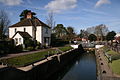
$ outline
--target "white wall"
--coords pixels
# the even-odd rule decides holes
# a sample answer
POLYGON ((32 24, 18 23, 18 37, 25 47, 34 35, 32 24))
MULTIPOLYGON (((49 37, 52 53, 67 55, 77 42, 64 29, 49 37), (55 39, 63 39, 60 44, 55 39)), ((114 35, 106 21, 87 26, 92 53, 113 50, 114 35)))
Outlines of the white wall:
MULTIPOLYGON (((47 44, 50 44, 51 40, 51 29, 47 27, 37 26, 36 36, 36 40, 43 44, 44 42, 44 37, 49 37, 50 39, 49 38, 49 43, 47 44), (46 28, 48 28, 48 33, 46 33, 46 28)), ((16 28, 16 32, 19 31, 20 31, 24 32, 24 28, 26 28, 26 32, 28 32, 32 37, 32 26, 29 26, 25 27, 27 26, 24 26, 20 27, 15 27, 9 28, 9 38, 12 38, 14 36, 15 32, 15 28, 16 28)))
POLYGON ((36 40, 40 42, 41 44, 42 42, 42 30, 41 26, 39 26, 37 27, 36 36, 36 40))
POLYGON ((18 41, 18 44, 15 45, 18 45, 23 44, 23 40, 22 36, 18 33, 14 36, 13 40, 14 38, 15 44, 16 42, 15 38, 16 39, 17 37, 18 41), (21 37, 21 43, 19 40, 21 37))
POLYGON ((14 28, 9 28, 9 38, 12 38, 15 33, 15 32, 14 28))
POLYGON ((24 28, 26 28, 26 32, 28 32, 32 37, 32 27, 30 26, 24 27, 26 26, 22 26, 22 27, 15 27, 9 28, 9 38, 12 38, 15 33, 15 28, 16 28, 16 32, 19 31, 20 31, 24 32, 24 28))
POLYGON ((75 49, 78 48, 78 45, 69 45, 75 49))
POLYGON ((95 45, 96 50, 97 49, 103 47, 105 45, 95 45))

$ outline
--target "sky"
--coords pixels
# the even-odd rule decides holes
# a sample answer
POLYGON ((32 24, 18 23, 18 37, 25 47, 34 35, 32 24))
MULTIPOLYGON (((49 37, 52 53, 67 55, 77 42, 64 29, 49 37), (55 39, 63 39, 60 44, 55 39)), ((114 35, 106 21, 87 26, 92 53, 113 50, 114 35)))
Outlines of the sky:
POLYGON ((96 26, 100 24, 105 24, 111 32, 113 30, 117 32, 120 32, 120 0, 0 0, 0 10, 5 10, 8 14, 9 18, 11 22, 11 25, 17 23, 20 19, 20 17, 19 16, 22 11, 26 9, 31 10, 33 12, 35 12, 37 17, 42 21, 46 23, 46 20, 48 13, 52 11, 54 14, 54 19, 56 24, 62 24, 66 27, 71 26, 75 29, 77 33, 79 33, 81 29, 87 29, 85 28, 96 26))

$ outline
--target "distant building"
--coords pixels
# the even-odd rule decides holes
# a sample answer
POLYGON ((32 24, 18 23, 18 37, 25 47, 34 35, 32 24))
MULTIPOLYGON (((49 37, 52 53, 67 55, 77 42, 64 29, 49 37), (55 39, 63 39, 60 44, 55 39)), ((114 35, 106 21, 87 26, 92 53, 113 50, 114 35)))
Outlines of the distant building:
POLYGON ((22 44, 23 46, 24 44, 25 39, 29 39, 36 40, 42 44, 45 45, 50 45, 51 41, 51 28, 47 25, 41 21, 37 18, 32 18, 32 16, 31 12, 28 12, 27 15, 26 19, 22 20, 21 21, 17 23, 12 25, 12 26, 9 27, 9 38, 11 38, 15 40, 16 45, 22 44))
POLYGON ((120 43, 120 33, 117 33, 115 36, 115 40, 119 43, 120 43))
POLYGON ((116 37, 120 37, 120 33, 118 33, 114 36, 116 37))

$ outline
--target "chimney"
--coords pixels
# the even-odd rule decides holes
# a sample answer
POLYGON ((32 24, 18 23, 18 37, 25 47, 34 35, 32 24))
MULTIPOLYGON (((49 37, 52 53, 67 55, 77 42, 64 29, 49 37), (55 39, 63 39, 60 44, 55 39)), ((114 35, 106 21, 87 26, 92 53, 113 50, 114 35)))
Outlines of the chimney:
POLYGON ((27 19, 31 19, 32 17, 32 12, 31 11, 27 13, 26 17, 27 19))

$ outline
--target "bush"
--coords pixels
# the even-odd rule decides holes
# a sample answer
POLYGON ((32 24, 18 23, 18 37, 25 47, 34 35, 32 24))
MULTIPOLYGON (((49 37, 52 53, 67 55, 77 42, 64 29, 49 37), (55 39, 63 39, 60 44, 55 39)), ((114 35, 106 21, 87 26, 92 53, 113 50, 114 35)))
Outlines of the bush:
POLYGON ((35 49, 32 47, 27 47, 27 50, 31 51, 35 49))
POLYGON ((111 58, 111 60, 116 60, 120 59, 120 54, 116 54, 118 55, 113 55, 111 58))
POLYGON ((36 50, 41 48, 39 47, 41 46, 36 46, 35 48, 36 50))
POLYGON ((0 52, 1 54, 12 53, 14 52, 15 48, 14 40, 13 39, 11 40, 6 40, 2 41, 4 40, 0 41, 0 52))
POLYGON ((21 45, 19 45, 15 47, 15 51, 18 52, 24 51, 23 50, 23 46, 21 45))
POLYGON ((61 46, 66 46, 64 45, 69 44, 69 40, 56 39, 55 41, 54 39, 54 43, 53 41, 51 45, 55 47, 58 46, 56 47, 61 46))
POLYGON ((30 39, 26 39, 24 43, 25 43, 25 47, 27 48, 28 47, 34 46, 34 41, 30 39))

